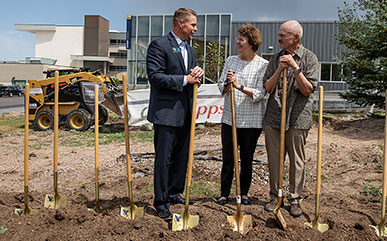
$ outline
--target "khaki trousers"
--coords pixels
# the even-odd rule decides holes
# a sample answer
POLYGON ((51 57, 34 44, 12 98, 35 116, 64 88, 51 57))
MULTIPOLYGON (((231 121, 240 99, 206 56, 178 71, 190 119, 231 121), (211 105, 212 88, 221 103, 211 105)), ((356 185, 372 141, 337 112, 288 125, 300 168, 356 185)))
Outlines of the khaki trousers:
MULTIPOLYGON (((290 168, 289 179, 290 191, 288 198, 290 204, 299 204, 301 200, 305 177, 305 149, 304 149, 309 130, 289 128, 289 130, 285 132, 285 160, 287 152, 290 162, 290 168)), ((272 200, 277 198, 278 192, 278 165, 280 141, 280 129, 265 126, 265 144, 267 152, 269 168, 270 188, 270 199, 272 200)))

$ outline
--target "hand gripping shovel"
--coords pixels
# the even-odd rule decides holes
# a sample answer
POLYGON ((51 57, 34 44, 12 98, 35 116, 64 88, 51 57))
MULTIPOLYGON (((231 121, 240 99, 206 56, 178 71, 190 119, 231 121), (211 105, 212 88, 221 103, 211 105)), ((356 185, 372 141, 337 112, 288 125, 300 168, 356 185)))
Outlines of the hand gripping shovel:
POLYGON ((231 103, 232 119, 232 127, 233 149, 233 154, 235 170, 236 188, 236 194, 237 194, 236 198, 237 212, 235 216, 227 216, 228 223, 232 226, 233 230, 242 234, 247 234, 252 228, 252 215, 242 215, 241 210, 241 199, 240 180, 239 163, 238 159, 237 136, 236 123, 235 106, 234 93, 234 89, 232 84, 230 84, 231 103))
POLYGON ((322 142, 322 123, 323 101, 323 88, 321 85, 319 88, 319 104, 318 135, 318 143, 317 164, 317 180, 315 204, 315 216, 314 220, 310 223, 306 222, 305 227, 313 228, 317 228, 320 232, 324 232, 328 230, 329 228, 328 224, 322 224, 318 223, 319 213, 320 203, 321 179, 321 164, 322 142))
POLYGON ((195 128, 197 98, 198 84, 195 83, 193 93, 193 102, 191 118, 190 142, 189 149, 189 156, 187 174, 187 182, 185 198, 185 209, 182 215, 178 214, 173 214, 172 226, 172 230, 175 231, 192 228, 198 225, 199 221, 199 215, 190 215, 189 210, 189 204, 192 172, 193 156, 195 128))
POLYGON ((286 108, 287 86, 287 68, 285 68, 283 72, 283 84, 282 103, 281 116, 280 139, 280 144, 279 157, 278 164, 279 162, 278 169, 278 192, 277 203, 275 208, 274 211, 278 225, 283 229, 286 229, 286 222, 282 215, 280 211, 280 209, 282 202, 282 197, 283 191, 282 193, 283 181, 283 166, 285 151, 285 139, 286 117, 286 108))
POLYGON ((143 217, 144 213, 144 207, 137 207, 134 203, 133 201, 132 184, 131 166, 130 149, 129 136, 128 117, 127 92, 127 82, 126 75, 123 75, 123 88, 124 94, 123 92, 124 102, 124 121, 125 135, 126 153, 127 175, 129 198, 130 206, 128 207, 121 207, 121 210, 120 215, 124 217, 125 218, 133 220, 139 218, 143 217))
POLYGON ((59 106, 58 102, 59 98, 59 73, 57 70, 55 73, 55 92, 54 119, 54 195, 50 194, 47 194, 45 198, 44 207, 49 208, 55 208, 53 209, 63 208, 66 206, 66 202, 67 198, 63 196, 61 196, 58 192, 58 124, 59 106))
POLYGON ((28 148, 28 142, 29 120, 29 84, 27 83, 25 87, 25 123, 24 150, 24 209, 15 209, 15 214, 19 216, 24 215, 32 214, 36 214, 39 212, 36 210, 32 210, 28 205, 28 163, 29 159, 28 148))
POLYGON ((387 155, 387 147, 386 149, 387 143, 387 91, 386 94, 386 105, 385 128, 384 149, 383 173, 383 190, 382 205, 381 216, 381 220, 378 226, 374 226, 370 225, 375 233, 380 237, 386 237, 387 235, 387 230, 385 226, 386 203, 387 189, 387 161, 386 163, 387 155))

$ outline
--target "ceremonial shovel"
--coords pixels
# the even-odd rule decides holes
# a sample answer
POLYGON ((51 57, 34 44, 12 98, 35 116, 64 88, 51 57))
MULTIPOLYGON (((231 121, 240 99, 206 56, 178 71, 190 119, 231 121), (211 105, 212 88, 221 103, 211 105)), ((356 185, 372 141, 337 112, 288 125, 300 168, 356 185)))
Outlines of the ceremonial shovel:
POLYGON ((59 98, 59 72, 55 71, 55 92, 54 117, 54 195, 50 194, 47 194, 45 198, 44 207, 49 208, 55 208, 53 209, 63 208, 66 206, 66 202, 67 198, 63 196, 61 196, 58 192, 58 128, 59 106, 58 102, 59 98))
POLYGON ((319 109, 318 130, 318 142, 317 163, 317 183, 316 188, 315 211, 315 216, 314 220, 310 223, 306 222, 304 226, 311 228, 317 228, 320 232, 324 232, 328 230, 329 228, 330 227, 326 224, 322 224, 318 223, 320 205, 320 201, 321 181, 321 165, 322 143, 322 123, 323 101, 323 88, 321 85, 319 88, 319 109))
POLYGON ((189 210, 190 191, 191 187, 192 172, 194 141, 195 130, 196 110, 197 98, 198 84, 195 83, 193 93, 193 104, 192 109, 191 126, 190 135, 189 156, 187 174, 187 182, 185 198, 185 209, 182 215, 178 214, 173 214, 172 229, 174 231, 182 230, 185 229, 192 228, 198 225, 199 221, 199 215, 190 215, 189 210))
POLYGON ((252 228, 252 215, 242 215, 241 210, 241 201, 240 178, 239 166, 238 155, 237 139, 236 120, 235 109, 234 90, 233 86, 230 82, 231 105, 232 117, 232 128, 233 150, 233 154, 235 170, 236 188, 236 198, 237 212, 235 216, 227 216, 227 220, 232 227, 234 231, 238 232, 242 234, 247 234, 252 228))
POLYGON ((287 69, 286 67, 283 71, 283 86, 282 91, 283 89, 282 98, 281 120, 280 133, 280 144, 279 157, 278 164, 279 162, 278 169, 278 194, 277 203, 275 208, 274 211, 278 225, 283 229, 286 229, 286 222, 282 215, 280 211, 280 209, 282 202, 282 197, 283 191, 282 193, 283 181, 283 166, 285 150, 285 139, 286 117, 286 108, 287 86, 287 69))
POLYGON ((32 214, 36 214, 39 212, 36 210, 31 209, 28 205, 28 164, 29 160, 28 147, 28 142, 29 120, 29 84, 27 83, 25 87, 25 126, 24 147, 24 205, 24 209, 15 209, 15 214, 20 216, 23 215, 32 214))
POLYGON ((120 215, 124 217, 125 218, 133 220, 139 218, 143 217, 144 213, 144 207, 138 207, 134 204, 133 200, 132 185, 131 164, 130 151, 130 144, 129 142, 130 140, 128 122, 128 116, 127 93, 127 82, 126 75, 123 75, 123 88, 124 94, 123 92, 124 102, 124 121, 125 135, 126 153, 127 175, 129 198, 130 206, 128 207, 121 207, 121 210, 120 215))
POLYGON ((386 203, 387 189, 387 161, 386 163, 387 155, 387 147, 386 149, 387 141, 387 91, 386 94, 386 100, 385 125, 385 130, 384 147, 384 151, 383 172, 383 190, 382 205, 381 216, 381 220, 378 226, 374 226, 370 225, 375 233, 380 237, 386 237, 387 235, 387 230, 385 226, 386 203))

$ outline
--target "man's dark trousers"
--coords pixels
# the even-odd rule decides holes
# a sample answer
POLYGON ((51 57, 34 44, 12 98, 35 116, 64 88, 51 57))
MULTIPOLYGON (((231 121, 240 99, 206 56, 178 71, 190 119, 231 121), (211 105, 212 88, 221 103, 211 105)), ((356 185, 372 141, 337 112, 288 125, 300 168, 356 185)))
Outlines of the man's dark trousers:
POLYGON ((155 194, 154 201, 154 207, 159 211, 166 208, 169 208, 169 196, 182 193, 184 189, 186 174, 190 136, 191 116, 190 112, 188 112, 183 126, 177 127, 154 124, 154 145, 156 156, 155 155, 154 174, 154 190, 155 194))

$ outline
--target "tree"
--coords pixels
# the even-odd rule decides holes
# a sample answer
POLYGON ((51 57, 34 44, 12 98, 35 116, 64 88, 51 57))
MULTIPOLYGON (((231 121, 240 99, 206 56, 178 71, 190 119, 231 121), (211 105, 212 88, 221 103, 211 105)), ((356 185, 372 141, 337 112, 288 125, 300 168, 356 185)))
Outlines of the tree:
POLYGON ((346 47, 342 52, 341 60, 337 61, 344 70, 342 77, 345 82, 349 84, 349 90, 341 96, 350 102, 355 103, 362 106, 371 105, 382 108, 384 107, 385 93, 387 89, 386 71, 387 57, 387 1, 383 0, 355 0, 352 5, 345 2, 345 9, 338 9, 339 27, 339 35, 337 36, 338 42, 346 47))
POLYGON ((207 42, 206 55, 198 59, 204 64, 205 68, 205 75, 206 81, 210 81, 212 83, 217 83, 218 80, 222 72, 224 66, 225 60, 225 55, 224 46, 220 44, 220 48, 218 43, 214 41, 207 42))

